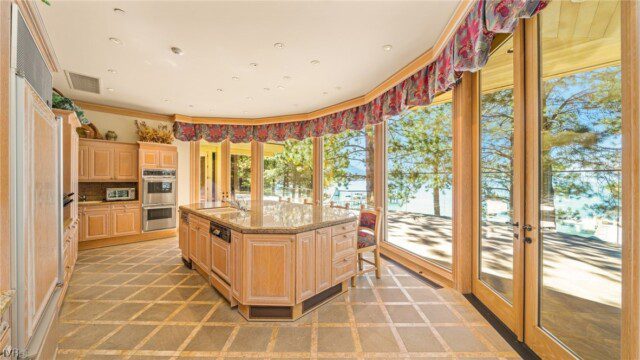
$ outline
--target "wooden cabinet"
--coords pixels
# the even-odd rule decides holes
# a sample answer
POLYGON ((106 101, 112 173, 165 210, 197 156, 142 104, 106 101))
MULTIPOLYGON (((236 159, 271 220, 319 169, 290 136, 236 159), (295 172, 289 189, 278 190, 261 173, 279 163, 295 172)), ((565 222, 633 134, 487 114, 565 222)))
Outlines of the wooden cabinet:
POLYGON ((315 289, 316 293, 326 290, 332 286, 331 272, 332 266, 332 245, 331 228, 324 228, 322 229, 316 230, 315 234, 316 248, 315 257, 316 261, 315 278, 315 289))
POLYGON ((138 162, 138 145, 134 144, 120 143, 116 143, 111 141, 90 139, 80 139, 80 143, 78 149, 78 177, 79 181, 88 182, 138 182, 139 173, 138 162))
POLYGON ((168 144, 149 143, 143 142, 139 142, 140 150, 140 166, 143 168, 164 168, 177 169, 178 163, 178 155, 176 146, 168 144))
POLYGON ((243 267, 243 294, 246 305, 293 305, 295 300, 294 287, 294 247, 295 235, 277 235, 245 234, 243 243, 246 247, 243 252, 245 256, 243 267))
POLYGON ((232 231, 231 236, 231 252, 232 262, 231 279, 232 291, 233 295, 236 299, 241 300, 243 292, 242 291, 242 252, 243 254, 242 235, 234 231, 232 231))
POLYGON ((165 168, 177 168, 177 151, 169 150, 160 150, 159 153, 160 167, 165 168))
POLYGON ((121 236, 139 234, 141 230, 141 210, 139 206, 135 205, 113 205, 111 209, 111 227, 110 236, 121 236))
POLYGON ((199 222, 197 218, 191 215, 189 219, 188 230, 188 235, 189 247, 188 245, 189 253, 189 258, 197 263, 197 248, 198 234, 199 222))
POLYGON ((316 294, 316 249, 315 232, 311 231, 296 235, 296 303, 299 303, 316 294))
POLYGON ((355 231, 332 236, 332 258, 334 261, 343 258, 352 254, 355 252, 357 239, 355 231))
POLYGON ((114 156, 114 149, 108 145, 99 145, 95 144, 89 147, 89 180, 114 180, 114 164, 113 160, 114 156))
POLYGON ((138 150, 136 145, 120 145, 114 148, 114 180, 123 180, 138 181, 138 150))
POLYGON ((81 213, 82 231, 81 240, 86 241, 110 237, 110 229, 109 225, 110 221, 110 209, 108 205, 104 206, 93 206, 84 208, 81 213))
POLYGON ((231 280, 231 267, 230 244, 219 238, 215 236, 211 236, 210 246, 211 248, 211 270, 215 272, 219 276, 229 284, 231 280))
POLYGON ((80 143, 78 147, 78 180, 80 181, 89 179, 89 149, 88 145, 80 143))
POLYGON ((182 258, 188 261, 189 259, 189 215, 186 213, 180 212, 179 233, 179 245, 181 252, 182 258))
POLYGON ((197 258, 198 264, 204 271, 209 271, 211 265, 210 258, 210 241, 209 226, 209 222, 203 219, 199 219, 198 235, 197 239, 197 258))
POLYGON ((356 255, 354 254, 333 262, 332 271, 332 284, 335 285, 350 278, 355 275, 356 267, 356 255))

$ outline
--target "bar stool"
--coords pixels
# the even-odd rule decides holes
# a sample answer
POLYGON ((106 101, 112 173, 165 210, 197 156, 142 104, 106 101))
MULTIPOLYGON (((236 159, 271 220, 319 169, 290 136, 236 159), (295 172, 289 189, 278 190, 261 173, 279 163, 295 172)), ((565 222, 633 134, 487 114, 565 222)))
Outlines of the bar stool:
POLYGON ((351 280, 351 284, 355 287, 355 277, 370 272, 375 271, 376 278, 380 278, 381 267, 380 266, 380 248, 382 213, 381 209, 371 210, 367 210, 362 204, 358 221, 357 238, 357 250, 358 270, 351 280), (368 252, 373 252, 374 258, 373 262, 364 258, 363 254, 368 252), (364 262, 373 266, 364 269, 364 262))

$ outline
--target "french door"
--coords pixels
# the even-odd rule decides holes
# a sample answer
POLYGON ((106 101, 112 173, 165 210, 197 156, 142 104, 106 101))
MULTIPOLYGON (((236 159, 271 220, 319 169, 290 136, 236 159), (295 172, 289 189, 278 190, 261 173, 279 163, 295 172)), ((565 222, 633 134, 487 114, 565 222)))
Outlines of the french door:
POLYGON ((620 2, 589 0, 581 2, 553 1, 538 17, 520 23, 512 38, 495 38, 490 60, 479 76, 476 172, 475 190, 476 200, 473 293, 523 341, 542 358, 620 359, 621 308, 622 228, 621 216, 622 152, 620 2))

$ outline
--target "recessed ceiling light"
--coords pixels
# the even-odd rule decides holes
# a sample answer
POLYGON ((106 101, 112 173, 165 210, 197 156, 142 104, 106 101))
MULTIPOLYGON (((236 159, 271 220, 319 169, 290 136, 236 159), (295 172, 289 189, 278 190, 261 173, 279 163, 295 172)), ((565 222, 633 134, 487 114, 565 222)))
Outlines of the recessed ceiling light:
POLYGON ((184 54, 183 50, 178 47, 171 47, 171 51, 175 54, 178 55, 182 55, 184 54))
POLYGON ((237 80, 241 79, 237 76, 233 76, 232 79, 233 80, 237 81, 237 80))
POLYGON ((270 88, 266 87, 262 89, 265 91, 270 91, 270 88))
POLYGON ((255 68, 258 66, 258 63, 250 63, 249 66, 255 68))
POLYGON ((294 107, 298 107, 298 104, 296 103, 293 104, 294 107))
POLYGON ((217 92, 223 92, 223 89, 219 88, 218 87, 217 92))
POLYGON ((289 76, 283 76, 283 79, 289 81, 287 80, 291 80, 291 77, 289 76))
POLYGON ((191 105, 187 105, 191 108, 195 107, 194 106, 194 105, 189 104, 191 105))
POLYGON ((106 89, 110 92, 114 92, 114 89, 112 88, 108 88, 106 89))
POLYGON ((118 72, 114 69, 108 69, 107 71, 112 74, 116 74, 118 72))
POLYGON ((384 51, 388 51, 392 50, 393 46, 392 48, 392 45, 387 45, 389 44, 385 45, 382 47, 384 51))
POLYGON ((251 100, 254 98, 250 97, 246 97, 246 100, 251 100))
POLYGON ((163 99, 163 103, 164 101, 165 103, 170 101, 168 100, 170 99, 163 99))
POLYGON ((243 111, 243 114, 247 114, 248 112, 247 111, 243 111))
POLYGON ((114 8, 113 10, 115 14, 120 15, 124 15, 125 13, 125 11, 123 9, 119 8, 114 8))
POLYGON ((324 95, 327 95, 329 93, 325 91, 326 92, 321 93, 324 95))
POLYGON ((278 85, 277 88, 281 90, 284 89, 284 86, 280 85, 278 85))
POLYGON ((119 39, 114 37, 110 37, 109 40, 115 44, 120 45, 122 45, 122 41, 119 39))
POLYGON ((318 60, 312 60, 310 63, 313 65, 317 65, 321 62, 318 60))
POLYGON ((284 45, 286 44, 282 43, 277 42, 279 43, 274 43, 274 47, 280 49, 284 48, 286 46, 284 45))
POLYGON ((340 86, 336 86, 335 89, 337 90, 341 90, 341 87, 340 86))

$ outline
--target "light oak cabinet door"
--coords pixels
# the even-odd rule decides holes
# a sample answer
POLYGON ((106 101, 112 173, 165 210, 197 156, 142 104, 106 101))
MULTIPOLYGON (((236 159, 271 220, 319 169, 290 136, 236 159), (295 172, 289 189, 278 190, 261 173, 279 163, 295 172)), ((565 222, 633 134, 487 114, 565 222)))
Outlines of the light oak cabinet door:
POLYGON ((117 180, 125 180, 138 181, 138 149, 134 146, 121 145, 114 149, 114 178, 117 180))
POLYGON ((83 232, 83 240, 87 241, 109 237, 110 235, 110 211, 108 207, 98 207, 86 208, 81 217, 83 232))
POLYGON ((244 297, 246 305, 293 305, 295 297, 294 270, 294 246, 295 236, 281 235, 264 235, 244 234, 244 244, 246 248, 244 252, 246 257, 243 269, 244 297))
POLYGON ((114 178, 113 166, 114 154, 114 149, 110 146, 97 145, 89 147, 89 180, 113 180, 114 178))
POLYGON ((242 270, 243 266, 242 259, 242 235, 232 230, 231 241, 231 251, 232 261, 231 282, 233 295, 237 300, 242 300, 242 270))
POLYGON ((170 151, 160 150, 159 153, 159 166, 163 168, 177 168, 177 152, 175 151, 170 151))
POLYGON ((316 261, 316 293, 326 290, 332 286, 331 272, 332 266, 332 258, 331 254, 332 246, 331 228, 325 228, 316 230, 315 236, 316 244, 316 251, 315 255, 316 261))
POLYGON ((210 244, 211 246, 211 269, 218 275, 228 283, 230 282, 230 277, 231 271, 230 267, 231 263, 230 252, 230 244, 215 236, 211 236, 210 244))
POLYGON ((189 232, 188 236, 189 240, 189 257, 193 262, 198 263, 197 257, 197 253, 198 233, 199 223, 196 217, 190 215, 189 224, 189 232))
POLYGON ((189 258, 189 215, 181 213, 180 217, 179 230, 179 246, 182 254, 182 258, 188 260, 189 258))
POLYGON ((332 273, 332 284, 335 285, 350 278, 355 275, 356 267, 356 255, 354 254, 333 262, 332 273))
POLYGON ((111 236, 121 236, 139 234, 141 226, 141 212, 140 208, 136 206, 135 208, 124 206, 126 207, 112 209, 111 214, 111 236))
POLYGON ((157 150, 141 149, 140 152, 140 157, 142 164, 143 168, 156 168, 160 166, 160 158, 159 153, 161 153, 157 150))
POLYGON ((296 303, 299 303, 316 294, 316 252, 315 233, 314 231, 310 231, 296 235, 296 303))
POLYGON ((211 265, 210 256, 210 238, 208 221, 206 221, 203 219, 199 219, 197 253, 198 262, 201 268, 206 271, 209 271, 211 265))
POLYGON ((85 180, 89 179, 89 146, 81 144, 78 147, 78 180, 85 180))

